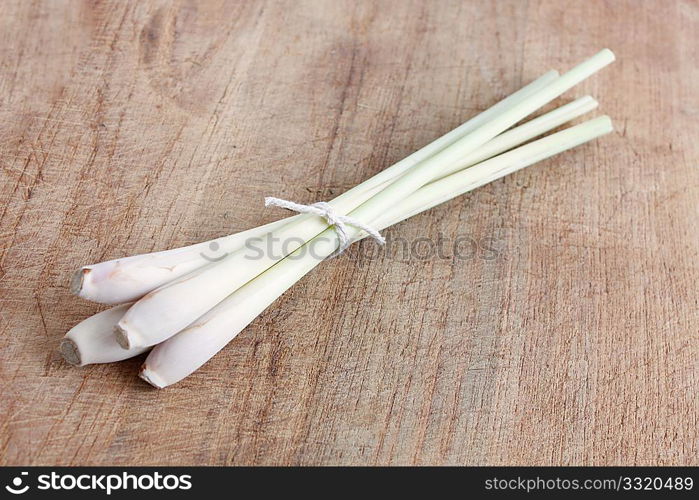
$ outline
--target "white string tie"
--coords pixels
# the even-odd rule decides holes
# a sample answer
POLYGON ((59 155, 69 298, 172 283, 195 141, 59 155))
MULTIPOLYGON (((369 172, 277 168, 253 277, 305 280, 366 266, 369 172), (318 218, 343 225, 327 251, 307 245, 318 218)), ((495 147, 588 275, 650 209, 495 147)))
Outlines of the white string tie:
POLYGON ((265 197, 265 207, 274 206, 287 209, 295 212, 312 214, 321 217, 327 221, 329 225, 333 227, 340 240, 340 245, 338 249, 331 257, 338 255, 344 251, 351 243, 347 230, 348 225, 356 227, 364 231, 381 245, 385 244, 385 239, 377 230, 362 222, 355 218, 338 213, 328 202, 318 202, 307 205, 297 203, 273 197, 265 197))

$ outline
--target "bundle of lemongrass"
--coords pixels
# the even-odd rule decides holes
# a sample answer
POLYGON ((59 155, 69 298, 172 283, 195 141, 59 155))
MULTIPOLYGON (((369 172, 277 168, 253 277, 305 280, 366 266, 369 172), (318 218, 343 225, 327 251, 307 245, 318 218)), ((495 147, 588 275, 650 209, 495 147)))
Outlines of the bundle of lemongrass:
MULTIPOLYGON (((121 304, 86 319, 67 333, 59 349, 67 361, 78 366, 124 360, 151 349, 139 375, 153 386, 162 388, 181 380, 202 366, 283 293, 323 260, 337 252, 342 242, 336 226, 315 214, 298 215, 216 240, 225 257, 213 262, 203 254, 211 242, 104 262, 83 267, 75 275, 71 288, 80 297, 106 304, 121 304), (252 261, 243 249, 246 242, 263 236, 274 246, 252 261), (312 244, 313 252, 304 252, 304 247, 312 244)), ((358 223, 380 230, 476 188, 544 159, 610 132, 612 128, 610 118, 602 116, 531 142, 527 142, 595 108, 598 104, 592 97, 583 97, 512 129, 520 121, 614 60, 613 52, 605 49, 562 76, 551 71, 459 127, 328 203, 336 213, 346 214, 358 223)), ((356 226, 348 225, 344 230, 350 242, 366 237, 367 233, 356 226)))

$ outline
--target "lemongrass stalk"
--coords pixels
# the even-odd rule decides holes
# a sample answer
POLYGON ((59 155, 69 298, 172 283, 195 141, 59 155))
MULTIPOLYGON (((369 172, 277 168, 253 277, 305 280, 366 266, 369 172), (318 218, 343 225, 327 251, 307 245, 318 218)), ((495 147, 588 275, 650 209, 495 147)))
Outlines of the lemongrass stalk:
MULTIPOLYGON (((236 291, 187 328, 155 347, 146 359, 140 374, 141 378, 157 388, 163 388, 179 381, 195 371, 219 351, 283 293, 319 264, 322 258, 333 253, 338 246, 338 238, 333 230, 329 229, 236 291), (312 252, 307 247, 317 241, 312 252)), ((453 174, 425 186, 376 220, 377 228, 387 227, 417 213, 551 156, 610 132, 613 128, 608 117, 603 116, 549 136, 490 159, 470 168, 453 174)))
MULTIPOLYGON (((85 299, 107 304, 114 304, 137 300, 153 290, 240 249, 248 241, 274 231, 289 223, 297 223, 308 220, 310 216, 294 216, 243 232, 185 247, 113 260, 82 267, 74 275, 71 285, 72 292, 85 299)), ((559 74, 555 71, 549 71, 534 81, 463 124, 363 183, 338 197, 333 201, 342 212, 354 209, 414 165, 434 154, 506 110, 520 103, 556 79, 559 74)), ((326 227, 318 226, 316 234, 326 227)))
MULTIPOLYGON (((268 242, 272 244, 270 250, 260 252, 251 260, 247 247, 235 252, 214 265, 199 269, 152 292, 134 304, 117 325, 117 338, 123 347, 154 345, 170 337, 190 324, 237 289, 328 227, 319 216, 281 227, 268 242)), ((393 182, 349 214, 358 221, 368 224, 419 188, 440 175, 443 171, 499 134, 614 60, 612 52, 605 49, 520 102, 510 107, 454 142, 410 168, 393 182)), ((340 213, 345 213, 349 206, 335 200, 331 203, 340 213)), ((348 231, 351 238, 359 232, 351 226, 348 231)))
POLYGON ((67 332, 59 347, 60 352, 68 363, 77 366, 98 363, 106 363, 120 361, 144 353, 149 348, 134 348, 126 351, 117 343, 114 330, 115 326, 131 304, 127 303, 109 309, 96 314, 79 323, 67 332))
MULTIPOLYGON (((113 333, 114 327, 129 307, 120 306, 98 314, 82 323, 69 332, 61 346, 61 351, 68 362, 82 366, 91 363, 116 361, 140 354, 144 349, 132 349, 131 354, 119 347, 113 333), (95 360, 93 356, 102 354, 102 358, 95 360), (107 346, 103 348, 105 341, 107 346)), ((517 146, 530 139, 546 132, 595 108, 598 104, 593 98, 586 96, 567 104, 500 135, 485 145, 467 158, 451 167, 447 171, 465 168, 517 146)), ((417 199, 424 190, 436 183, 432 183, 412 195, 409 200, 417 199)), ((409 206, 407 200, 401 206, 409 206)), ((414 201, 411 206, 415 206, 414 201)))
MULTIPOLYGON (((252 256, 248 245, 228 255, 214 265, 208 265, 163 285, 136 302, 117 325, 118 340, 125 348, 154 345, 171 336, 188 325, 235 290, 274 264, 280 259, 327 228, 327 222, 319 217, 308 215, 300 218, 268 234, 267 242, 272 245, 271 251, 263 252, 261 256, 252 256)), ((427 146, 331 201, 330 205, 340 213, 346 213, 356 208, 358 195, 377 188, 382 189, 387 182, 402 176, 421 163, 441 154, 498 117, 523 104, 543 90, 559 80, 553 72, 548 74, 427 146)), ((434 177, 441 172, 435 168, 434 177)))

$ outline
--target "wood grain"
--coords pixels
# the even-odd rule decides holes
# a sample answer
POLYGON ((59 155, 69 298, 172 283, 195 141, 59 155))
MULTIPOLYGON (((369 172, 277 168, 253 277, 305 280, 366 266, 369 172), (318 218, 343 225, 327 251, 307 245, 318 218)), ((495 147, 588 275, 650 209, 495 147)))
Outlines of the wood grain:
POLYGON ((699 246, 699 145, 699 4, 683 1, 307 2, 82 2, 3 2, 0 95, 0 387, 0 464, 596 464, 698 464, 699 246), (102 308, 69 295, 70 273, 81 264, 201 241, 273 220, 283 214, 262 208, 263 195, 274 195, 307 202, 331 197, 408 154, 550 68, 564 70, 607 45, 616 52, 619 61, 566 97, 592 93, 615 121, 617 133, 491 185, 397 226, 387 234, 407 240, 467 237, 482 243, 472 258, 406 258, 364 241, 346 257, 324 265, 292 289, 203 369, 169 390, 155 391, 135 377, 140 360, 75 370, 55 353, 61 336, 74 324, 102 308))

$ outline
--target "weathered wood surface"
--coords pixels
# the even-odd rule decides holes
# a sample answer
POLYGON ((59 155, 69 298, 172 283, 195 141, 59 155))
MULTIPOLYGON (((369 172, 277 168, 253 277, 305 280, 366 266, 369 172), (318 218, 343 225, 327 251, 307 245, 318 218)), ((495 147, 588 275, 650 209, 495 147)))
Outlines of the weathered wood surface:
POLYGON ((1 55, 0 101, 0 243, 0 464, 698 464, 699 201, 699 5, 692 1, 327 2, 310 2, 4 2, 0 24, 1 55), (399 159, 552 67, 564 70, 607 45, 616 52, 619 61, 566 97, 593 93, 616 122, 617 133, 496 183, 400 225, 387 234, 407 239, 467 236, 496 247, 468 259, 404 259, 364 242, 348 257, 330 262, 297 285, 203 369, 169 390, 155 391, 135 377, 140 360, 82 369, 69 368, 55 352, 63 332, 101 307, 72 297, 66 285, 79 264, 201 241, 270 221, 284 214, 261 205, 264 194, 309 202, 330 197, 399 159))

